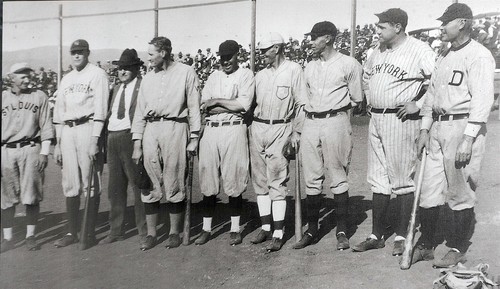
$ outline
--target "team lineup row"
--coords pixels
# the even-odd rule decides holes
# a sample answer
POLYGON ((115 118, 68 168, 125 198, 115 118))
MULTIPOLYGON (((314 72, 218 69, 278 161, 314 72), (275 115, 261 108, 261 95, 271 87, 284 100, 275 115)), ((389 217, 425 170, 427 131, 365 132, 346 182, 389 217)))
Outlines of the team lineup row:
POLYGON ((301 249, 314 243, 317 238, 322 188, 327 173, 335 207, 337 250, 349 249, 360 252, 385 247, 386 221, 390 196, 395 193, 397 215, 393 256, 403 254, 416 187, 414 179, 418 158, 425 158, 419 206, 421 236, 413 250, 412 262, 434 260, 435 236, 439 207, 447 203, 453 212, 452 237, 446 241, 450 251, 442 258, 433 262, 434 267, 448 267, 464 262, 474 218, 475 193, 485 142, 485 126, 493 100, 494 61, 490 52, 471 38, 472 12, 466 4, 454 3, 439 17, 443 41, 452 43, 447 52, 437 56, 429 46, 405 33, 409 16, 401 9, 393 8, 378 14, 377 32, 381 41, 363 67, 355 59, 337 52, 333 45, 337 32, 335 25, 327 21, 316 23, 309 33, 312 51, 319 57, 303 68, 285 58, 283 36, 273 32, 266 34, 257 45, 266 67, 255 75, 249 69, 239 68, 237 60, 239 44, 231 39, 219 45, 220 69, 211 74, 201 92, 194 68, 170 59, 172 44, 167 37, 154 37, 148 45, 149 64, 154 69, 141 78, 139 72, 142 63, 134 49, 125 49, 118 61, 120 83, 109 93, 107 73, 89 62, 90 44, 82 38, 73 42, 70 49, 74 70, 64 76, 60 84, 52 118, 45 93, 28 88, 30 67, 25 63, 14 64, 9 72, 14 86, 2 94, 2 183, 1 201, 3 234, 2 252, 13 248, 12 234, 15 206, 20 203, 26 206, 27 222, 26 244, 29 250, 38 250, 35 233, 42 193, 43 177, 51 142, 55 137, 54 159, 62 168, 62 186, 66 201, 68 233, 54 243, 58 248, 78 243, 80 194, 88 195, 84 230, 85 247, 95 244, 95 224, 99 207, 105 146, 109 172, 108 193, 111 207, 109 215, 110 233, 99 243, 106 244, 124 240, 123 225, 128 186, 134 191, 136 224, 140 237, 140 248, 147 251, 157 244, 157 223, 161 199, 167 202, 170 226, 166 248, 179 247, 186 199, 186 178, 189 158, 198 154, 203 228, 194 244, 203 245, 210 240, 217 195, 222 191, 227 194, 231 222, 230 245, 241 244, 240 222, 242 195, 251 179, 256 196, 262 229, 250 242, 257 244, 269 240, 268 251, 278 251, 283 247, 289 159, 283 152, 291 147, 299 154, 305 183, 307 229, 293 248, 301 249), (368 180, 373 194, 373 233, 362 243, 351 246, 347 237, 349 208, 349 185, 347 177, 353 144, 350 117, 351 108, 359 104, 365 96, 371 113, 368 140, 368 180))

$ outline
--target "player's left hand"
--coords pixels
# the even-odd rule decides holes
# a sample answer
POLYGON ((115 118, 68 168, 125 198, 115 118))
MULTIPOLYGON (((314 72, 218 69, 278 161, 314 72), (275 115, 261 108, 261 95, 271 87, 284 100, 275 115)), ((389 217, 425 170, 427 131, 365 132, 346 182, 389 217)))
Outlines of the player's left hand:
POLYGON ((298 151, 300 143, 300 134, 297 132, 293 132, 291 136, 290 142, 291 142, 293 148, 297 151, 298 151))
POLYGON ((472 145, 474 141, 473 137, 467 135, 463 135, 462 139, 459 144, 457 148, 455 159, 456 165, 458 165, 458 167, 465 167, 466 164, 468 164, 471 158, 472 152, 472 145))
POLYGON ((403 102, 398 105, 399 110, 396 114, 396 116, 400 119, 404 121, 405 120, 409 117, 408 116, 419 112, 419 110, 420 110, 416 104, 416 102, 403 102))
POLYGON ((186 149, 187 149, 188 154, 195 156, 197 153, 198 146, 198 142, 199 138, 191 138, 186 149))
POLYGON ((46 168, 48 161, 48 156, 46 155, 40 154, 38 158, 38 160, 36 166, 39 172, 44 172, 42 171, 46 168))

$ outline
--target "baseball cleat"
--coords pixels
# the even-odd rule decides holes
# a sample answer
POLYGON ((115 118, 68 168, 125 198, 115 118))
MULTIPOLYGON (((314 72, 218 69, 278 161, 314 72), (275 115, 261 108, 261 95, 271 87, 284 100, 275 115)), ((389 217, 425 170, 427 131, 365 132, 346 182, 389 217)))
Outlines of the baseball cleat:
POLYGON ((54 245, 58 248, 66 247, 67 246, 78 242, 78 238, 77 238, 71 234, 66 234, 65 236, 55 242, 54 245))
POLYGON ((395 256, 399 256, 403 254, 404 250, 404 246, 405 240, 397 240, 399 241, 394 241, 392 255, 395 256))
POLYGON ((306 231, 300 241, 293 245, 293 249, 302 249, 312 244, 314 239, 314 237, 311 233, 307 232, 306 231))
POLYGON ((434 251, 435 250, 426 248, 421 245, 417 245, 414 249, 412 256, 412 259, 411 264, 414 264, 421 261, 429 261, 434 259, 434 251))
POLYGON ((122 236, 114 236, 108 235, 107 237, 101 240, 98 244, 101 245, 113 243, 119 241, 123 241, 124 239, 124 237, 122 236))
POLYGON ((267 252, 274 252, 279 251, 282 247, 284 242, 282 238, 273 237, 271 242, 266 248, 267 252))
POLYGON ((5 252, 14 248, 14 241, 12 240, 3 239, 1 243, 1 253, 5 252))
POLYGON ((141 244, 140 248, 143 252, 144 251, 148 250, 152 248, 156 245, 157 241, 157 237, 155 236, 148 235, 145 237, 145 241, 144 239, 143 243, 141 239, 141 244))
POLYGON ((35 251, 39 249, 39 247, 36 241, 36 240, 35 236, 30 236, 26 238, 25 243, 28 250, 29 251, 35 251))
POLYGON ((343 251, 342 250, 348 249, 350 248, 349 241, 345 233, 344 232, 340 232, 336 235, 337 241, 337 250, 343 251))
POLYGON ((440 260, 435 260, 433 264, 434 269, 435 268, 450 268, 456 266, 459 262, 461 263, 465 263, 466 261, 465 253, 462 253, 458 251, 452 249, 440 260))
POLYGON ((166 244, 165 246, 167 249, 179 247, 181 243, 181 240, 179 234, 177 234, 173 233, 175 234, 170 234, 166 242, 166 244))
POLYGON ((257 235, 252 239, 251 238, 251 243, 256 244, 257 244, 267 241, 265 240, 270 240, 272 236, 271 231, 266 231, 262 229, 261 229, 257 235))
POLYGON ((378 240, 379 239, 367 238, 366 240, 354 246, 352 249, 355 252, 362 252, 373 249, 378 249, 383 248, 385 247, 385 243, 384 239, 378 240))
POLYGON ((202 245, 208 242, 210 238, 211 234, 212 233, 202 230, 201 234, 200 235, 195 241, 195 245, 202 245))
POLYGON ((230 245, 233 246, 237 245, 242 243, 242 238, 241 233, 237 232, 230 232, 230 245))

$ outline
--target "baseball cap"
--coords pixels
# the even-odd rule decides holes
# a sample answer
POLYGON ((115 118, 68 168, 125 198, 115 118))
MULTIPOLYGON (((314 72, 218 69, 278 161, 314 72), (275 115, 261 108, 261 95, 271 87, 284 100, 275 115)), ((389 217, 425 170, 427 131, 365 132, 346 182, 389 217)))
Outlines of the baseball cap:
POLYGON ((265 34, 263 38, 258 42, 257 49, 265 49, 270 47, 276 44, 282 44, 284 43, 284 39, 283 38, 279 33, 275 32, 272 32, 265 34))
POLYGON ((71 45, 70 52, 76 51, 89 50, 89 45, 87 41, 83 39, 77 39, 79 40, 75 40, 71 45))
POLYGON ((335 35, 337 34, 337 30, 336 26, 332 23, 328 21, 324 21, 315 24, 312 29, 311 32, 304 34, 318 37, 326 35, 335 35))
POLYGON ((403 10, 399 8, 392 8, 378 14, 374 14, 379 18, 379 23, 387 23, 385 22, 400 23, 405 29, 408 23, 408 17, 407 13, 403 10))
POLYGON ((33 71, 33 69, 26 63, 16 63, 11 66, 10 71, 9 73, 13 74, 17 74, 22 73, 28 71, 33 71))
POLYGON ((239 51, 239 47, 237 42, 233 40, 227 40, 223 42, 222 42, 219 47, 219 51, 220 56, 232 56, 239 51))
POLYGON ((471 19, 473 19, 473 15, 471 10, 470 7, 465 4, 461 3, 454 3, 448 7, 445 11, 441 17, 437 18, 437 20, 444 22, 442 23, 447 23, 458 18, 471 19))

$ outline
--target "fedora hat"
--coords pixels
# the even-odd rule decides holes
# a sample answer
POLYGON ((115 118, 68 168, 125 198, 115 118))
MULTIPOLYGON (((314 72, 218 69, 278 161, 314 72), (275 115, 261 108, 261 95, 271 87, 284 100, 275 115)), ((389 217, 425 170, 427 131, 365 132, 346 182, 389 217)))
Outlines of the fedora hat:
POLYGON ((116 65, 120 67, 138 66, 143 64, 144 62, 139 58, 137 53, 135 49, 127 49, 129 48, 125 49, 121 55, 119 60, 117 61, 112 61, 112 64, 116 65))

